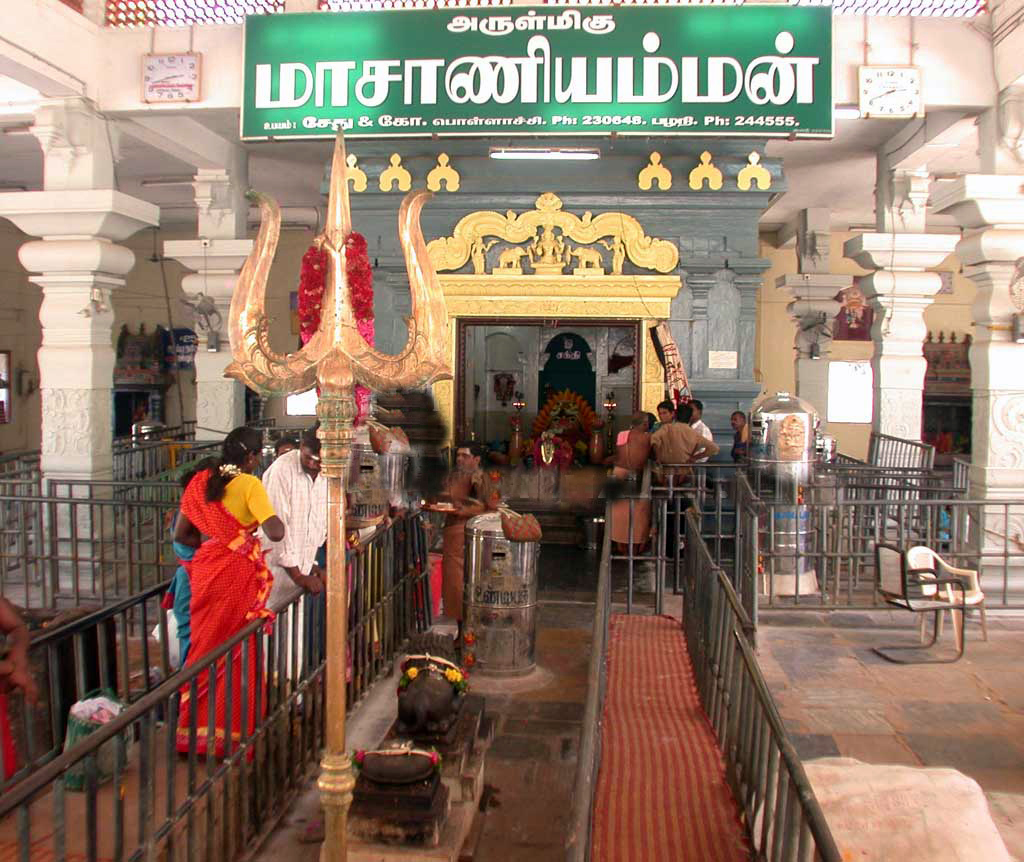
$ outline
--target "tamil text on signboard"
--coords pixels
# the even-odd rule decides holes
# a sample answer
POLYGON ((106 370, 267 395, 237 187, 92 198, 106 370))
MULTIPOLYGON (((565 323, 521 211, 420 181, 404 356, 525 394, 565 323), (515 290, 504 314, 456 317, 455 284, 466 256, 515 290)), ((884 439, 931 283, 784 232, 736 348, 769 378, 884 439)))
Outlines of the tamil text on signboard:
POLYGON ((242 138, 330 137, 341 127, 350 137, 507 134, 701 134, 826 137, 832 134, 831 53, 831 11, 828 7, 750 6, 735 7, 549 8, 422 10, 250 17, 246 22, 242 138))

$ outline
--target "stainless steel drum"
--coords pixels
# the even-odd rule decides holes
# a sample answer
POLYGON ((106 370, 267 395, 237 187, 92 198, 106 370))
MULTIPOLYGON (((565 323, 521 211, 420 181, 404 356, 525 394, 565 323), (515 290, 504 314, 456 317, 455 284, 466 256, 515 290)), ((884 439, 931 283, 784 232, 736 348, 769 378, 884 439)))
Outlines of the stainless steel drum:
POLYGON ((770 589, 778 596, 817 593, 818 585, 813 565, 814 533, 810 508, 804 504, 810 502, 815 460, 815 445, 819 424, 817 413, 810 404, 784 391, 764 398, 754 405, 750 419, 749 463, 754 490, 763 501, 770 503, 769 514, 762 515, 759 523, 760 543, 765 555, 766 573, 770 565, 772 577, 770 584, 765 583, 763 591, 770 589))
POLYGON ((369 444, 356 443, 352 446, 352 450, 347 491, 349 500, 348 517, 348 525, 354 528, 375 526, 381 523, 387 514, 389 494, 384 482, 384 473, 380 459, 369 444))
POLYGON ((406 488, 406 478, 410 457, 406 454, 389 452, 377 455, 381 482, 391 505, 398 507, 407 507, 408 503, 405 492, 406 488))
POLYGON ((518 675, 530 672, 535 666, 537 610, 537 566, 539 542, 512 542, 504 536, 499 514, 487 513, 470 519, 465 527, 464 659, 476 673, 500 675, 518 675))

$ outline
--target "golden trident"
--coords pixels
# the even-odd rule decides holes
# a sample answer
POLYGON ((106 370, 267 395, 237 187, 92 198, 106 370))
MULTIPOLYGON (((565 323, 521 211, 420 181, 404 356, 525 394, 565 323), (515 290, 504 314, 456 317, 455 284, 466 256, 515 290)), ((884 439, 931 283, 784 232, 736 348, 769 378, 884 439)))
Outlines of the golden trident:
POLYGON ((347 815, 355 784, 345 742, 348 593, 345 560, 346 535, 344 490, 355 419, 354 383, 360 383, 374 391, 418 388, 453 376, 444 351, 447 338, 447 314, 444 297, 428 255, 419 222, 420 211, 432 194, 424 190, 408 193, 399 208, 398 229, 409 278, 412 312, 405 349, 397 355, 384 354, 369 346, 358 331, 351 306, 346 275, 346 242, 352 230, 344 139, 339 130, 334 150, 325 230, 313 242, 329 255, 320 327, 304 347, 295 354, 276 354, 269 345, 269 321, 265 313, 266 284, 280 234, 280 211, 276 202, 265 194, 251 193, 261 210, 261 224, 255 244, 239 276, 230 307, 229 334, 233 360, 225 372, 262 394, 285 394, 320 387, 318 407, 323 470, 328 486, 327 634, 326 682, 327 714, 325 747, 318 784, 325 813, 325 840, 321 853, 322 862, 342 862, 347 856, 347 815))

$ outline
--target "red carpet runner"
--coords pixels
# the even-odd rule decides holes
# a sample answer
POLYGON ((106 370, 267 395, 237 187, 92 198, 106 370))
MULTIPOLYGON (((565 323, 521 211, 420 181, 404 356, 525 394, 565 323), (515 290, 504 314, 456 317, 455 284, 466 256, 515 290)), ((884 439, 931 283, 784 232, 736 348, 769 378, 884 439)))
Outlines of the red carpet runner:
POLYGON ((735 804, 724 776, 724 761, 699 700, 680 622, 666 617, 613 615, 610 624, 608 652, 608 682, 603 716, 602 755, 593 815, 592 859, 597 862, 743 862, 750 856, 735 804))

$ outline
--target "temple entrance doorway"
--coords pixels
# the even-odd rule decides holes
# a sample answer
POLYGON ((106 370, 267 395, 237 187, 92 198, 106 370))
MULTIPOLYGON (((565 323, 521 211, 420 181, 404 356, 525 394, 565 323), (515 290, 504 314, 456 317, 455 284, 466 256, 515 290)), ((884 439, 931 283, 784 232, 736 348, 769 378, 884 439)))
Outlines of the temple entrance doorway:
POLYGON ((499 461, 529 459, 534 443, 549 428, 571 445, 573 462, 587 463, 593 432, 603 424, 602 436, 610 435, 627 424, 629 415, 639 408, 641 395, 636 361, 641 322, 634 320, 603 320, 483 319, 461 318, 458 323, 458 352, 456 368, 456 428, 458 437, 484 442, 499 461))

